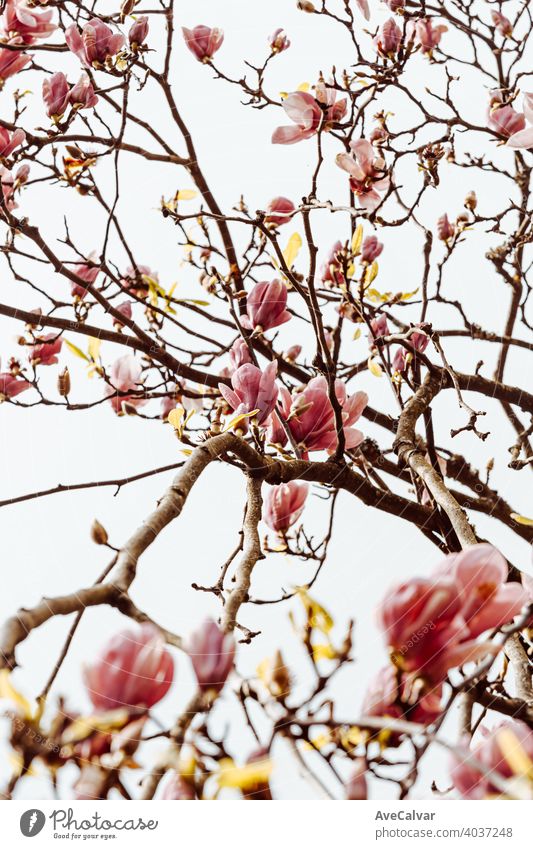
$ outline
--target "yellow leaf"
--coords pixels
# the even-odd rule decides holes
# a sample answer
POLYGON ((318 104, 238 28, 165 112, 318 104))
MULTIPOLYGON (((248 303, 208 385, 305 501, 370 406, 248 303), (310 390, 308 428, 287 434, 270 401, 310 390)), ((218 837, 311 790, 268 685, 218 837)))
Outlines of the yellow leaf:
POLYGON ((297 91, 304 92, 308 92, 310 88, 310 86, 309 82, 303 82, 297 87, 297 91))
POLYGON ((316 661, 323 659, 334 659, 339 655, 331 643, 326 644, 314 644, 312 647, 313 659, 316 661))
POLYGON ((516 522, 523 525, 529 526, 533 526, 533 519, 514 513, 511 513, 511 518, 516 522))
POLYGON ((68 340, 64 338, 64 341, 68 349, 76 356, 82 359, 86 362, 90 362, 90 359, 76 346, 68 340))
POLYGON ((286 99, 288 96, 288 92, 282 91, 278 94, 280 94, 281 99, 286 99))
POLYGON ((369 286, 374 280, 377 276, 379 268, 377 261, 374 261, 371 266, 367 267, 365 274, 365 278, 364 282, 366 286, 369 286))
POLYGON ((256 409, 248 413, 244 413, 237 416, 232 419, 227 425, 222 432, 226 432, 237 426, 240 422, 244 420, 252 417, 256 415, 259 411, 259 409, 256 409))
POLYGON ((362 331, 361 327, 358 327, 354 332, 353 336, 353 340, 357 340, 358 339, 361 337, 362 331))
POLYGON ((313 599, 312 599, 304 588, 298 588, 298 594, 307 611, 309 625, 327 635, 332 630, 334 623, 332 618, 325 608, 313 599))
POLYGON ((99 358, 101 345, 101 340, 97 338, 91 337, 89 338, 88 351, 89 357, 94 361, 92 362, 97 362, 99 358))
POLYGON ((177 406, 176 408, 170 411, 167 417, 167 420, 177 432, 181 435, 182 429, 182 425, 185 409, 181 406, 177 406))
POLYGON ((238 768, 230 758, 224 758, 219 763, 220 771, 218 775, 218 784, 220 788, 237 788, 245 791, 249 789, 253 789, 257 784, 264 784, 269 781, 273 767, 271 760, 267 758, 266 759, 254 762, 238 768))
POLYGON ((302 745, 302 750, 313 751, 320 750, 331 742, 331 735, 328 733, 322 733, 324 734, 318 735, 309 741, 304 741, 302 745))
POLYGON ((109 711, 104 713, 78 717, 68 726, 63 735, 62 740, 63 744, 75 743, 85 739, 95 732, 100 732, 107 733, 124 728, 129 718, 129 712, 125 709, 118 709, 109 711))
POLYGON ((191 303, 195 305, 206 307, 211 305, 209 301, 187 298, 182 299, 177 299, 175 303, 191 303))
POLYGON ((197 197, 198 193, 197 191, 189 189, 182 189, 177 192, 176 197, 177 201, 191 200, 197 197))
POLYGON ((360 223, 356 229, 353 235, 351 245, 351 251, 353 256, 355 257, 359 255, 362 242, 363 238, 363 227, 360 223))
POLYGON ((381 377, 383 373, 382 369, 378 362, 374 358, 370 357, 368 360, 368 368, 371 374, 376 377, 381 377))
POLYGON ((24 716, 29 719, 33 716, 33 710, 28 700, 11 684, 10 673, 8 669, 2 669, 0 672, 0 698, 9 700, 15 703, 21 709, 24 716))
POLYGON ((527 754, 518 738, 512 730, 508 728, 501 728, 497 734, 497 739, 498 745, 505 759, 515 774, 524 776, 533 779, 533 762, 527 754))
POLYGON ((419 289, 418 288, 414 290, 414 291, 406 293, 402 293, 401 296, 401 301, 407 301, 411 299, 412 297, 418 293, 419 289))
POLYGON ((283 257, 287 266, 291 268, 302 246, 302 239, 300 235, 295 232, 291 236, 283 253, 283 257))
POLYGON ((190 456, 192 453, 192 449, 181 449, 181 453, 186 456, 190 456))

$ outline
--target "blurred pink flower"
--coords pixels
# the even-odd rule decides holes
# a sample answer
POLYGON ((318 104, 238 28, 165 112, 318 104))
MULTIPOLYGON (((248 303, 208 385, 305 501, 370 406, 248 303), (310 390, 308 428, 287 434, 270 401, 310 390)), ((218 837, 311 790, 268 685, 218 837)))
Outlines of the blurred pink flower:
POLYGON ((450 222, 447 214, 445 212, 437 221, 437 232, 438 238, 442 241, 447 242, 452 239, 455 233, 455 225, 450 222))
POLYGON ((500 34, 505 37, 511 36, 513 31, 511 21, 497 10, 492 10, 491 13, 492 22, 495 27, 500 34))
POLYGON ((307 483, 298 481, 291 481, 287 483, 270 487, 265 498, 263 516, 265 523, 274 531, 284 533, 294 524, 298 521, 303 511, 309 488, 307 483))
POLYGON ((276 129, 272 136, 272 144, 293 144, 312 137, 317 131, 322 121, 323 113, 321 108, 315 97, 306 92, 292 92, 283 101, 282 106, 285 112, 295 126, 283 126, 276 129))
POLYGON ((377 318, 373 319, 370 323, 371 331, 371 335, 370 342, 372 343, 376 340, 388 335, 389 335, 389 329, 387 320, 386 316, 382 314, 377 318))
POLYGON ((533 93, 526 93, 523 100, 524 116, 530 126, 520 129, 509 137, 506 143, 507 147, 522 149, 533 149, 533 93))
MULTIPOLYGON (((414 677, 402 673, 391 663, 379 670, 368 686, 364 698, 361 710, 362 716, 379 717, 389 717, 397 719, 410 719, 411 721, 427 725, 435 721, 441 713, 442 686, 431 687, 427 692, 414 687, 414 677)), ((393 735, 395 739, 390 741, 394 746, 399 740, 393 735)))
POLYGON ((149 278, 157 284, 159 281, 158 273, 151 270, 147 265, 138 265, 136 269, 131 266, 128 267, 124 276, 120 281, 121 285, 129 292, 139 298, 146 298, 149 290, 149 284, 144 278, 149 278))
POLYGON ((263 222, 268 226, 281 226, 291 221, 291 213, 295 211, 295 206, 289 199, 282 196, 279 196, 272 199, 268 204, 266 208, 266 214, 263 222))
MULTIPOLYGON (((72 266, 72 272, 78 276, 83 281, 89 284, 94 283, 100 271, 100 267, 97 263, 97 255, 95 250, 87 256, 87 262, 76 264, 72 266)), ((71 281, 71 292, 72 296, 82 298, 87 295, 87 289, 77 282, 71 281)))
POLYGON ((229 353, 232 371, 233 372, 243 365, 252 362, 248 345, 245 340, 239 337, 235 341, 231 347, 229 353))
POLYGON ((386 6, 392 11, 396 13, 399 10, 405 8, 405 0, 384 0, 386 6))
POLYGON ((85 685, 92 703, 97 710, 104 711, 122 707, 141 708, 150 708, 164 697, 172 684, 174 672, 174 662, 166 648, 164 640, 158 629, 149 624, 144 624, 137 631, 126 630, 119 633, 110 640, 93 663, 84 669, 83 676, 85 685))
POLYGON ((42 88, 42 95, 48 117, 53 118, 60 118, 66 110, 70 101, 70 88, 66 77, 63 72, 56 72, 51 77, 43 79, 42 88))
POLYGON ((376 236, 372 235, 365 238, 362 245, 361 258, 362 262, 370 264, 382 253, 383 248, 383 244, 379 242, 376 236))
POLYGON ((389 186, 390 180, 386 173, 386 165, 384 159, 376 153, 369 141, 363 139, 359 139, 350 143, 352 155, 346 153, 338 154, 336 158, 336 164, 350 175, 350 187, 358 199, 361 206, 370 211, 375 210, 381 202, 380 192, 386 192, 389 186))
POLYGON ((39 336, 35 343, 30 346, 29 359, 33 365, 52 365, 58 363, 57 354, 61 351, 62 345, 62 338, 55 333, 39 336))
POLYGON ((285 359, 290 362, 295 362, 301 354, 302 350, 302 345, 293 345, 287 349, 284 354, 285 359))
POLYGON ((162 800, 195 800, 196 796, 194 786, 182 776, 174 772, 166 784, 161 797, 162 800))
POLYGON ((32 387, 30 383, 21 377, 14 375, 9 372, 2 372, 0 375, 0 401, 12 398, 32 387))
POLYGON ((0 47, 0 88, 6 80, 20 71, 30 62, 31 58, 29 55, 21 52, 0 47))
POLYGON ((288 49, 291 43, 286 34, 283 28, 277 28, 269 37, 268 42, 272 52, 275 53, 280 53, 288 49))
MULTIPOLYGON (((117 311, 128 320, 132 318, 132 303, 129 301, 125 301, 116 306, 117 311)), ((124 324, 114 317, 114 324, 118 329, 123 328, 124 324)))
POLYGON ((10 155, 17 147, 23 143, 26 137, 26 133, 23 129, 17 128, 12 132, 0 126, 0 157, 4 158, 10 155))
POLYGON ((200 690, 220 692, 224 685, 233 667, 236 645, 232 634, 224 633, 213 620, 208 619, 190 636, 186 649, 192 664, 200 690))
POLYGON ((448 28, 444 25, 433 26, 433 19, 419 19, 415 21, 409 21, 407 25, 407 35, 409 40, 414 40, 415 44, 419 45, 424 53, 431 56, 433 50, 440 42, 443 33, 447 32, 448 28))
POLYGON ((198 25, 191 30, 184 27, 182 29, 186 44, 189 49, 196 57, 200 61, 206 63, 210 61, 214 54, 218 51, 222 44, 224 39, 224 34, 222 30, 218 28, 212 28, 202 25, 198 25))
POLYGON ((142 367, 139 361, 131 354, 125 354, 112 364, 110 372, 110 385, 106 385, 105 394, 117 415, 122 415, 124 411, 124 403, 135 408, 140 407, 147 403, 146 399, 138 395, 124 395, 130 391, 142 389, 140 384, 142 371, 142 367))
POLYGON ((70 99, 73 106, 81 109, 94 107, 98 102, 98 98, 95 93, 93 86, 88 75, 84 71, 81 75, 78 81, 71 90, 70 95, 70 99))
POLYGON ((36 40, 45 38, 56 30, 56 24, 52 23, 53 9, 38 11, 34 4, 30 4, 24 0, 7 0, 2 19, 3 29, 9 40, 22 44, 32 45, 36 40))
POLYGON ((518 135, 526 127, 526 122, 524 114, 516 111, 510 104, 499 105, 495 104, 489 111, 488 116, 488 127, 499 134, 508 138, 518 135))
POLYGON ((366 779, 367 765, 364 758, 357 758, 354 762, 351 774, 346 784, 346 800, 365 801, 368 797, 368 788, 366 779))
POLYGON ((128 34, 128 41, 131 47, 134 49, 145 42, 149 31, 149 22, 147 16, 140 16, 135 21, 131 27, 128 34))
POLYGON ((284 283, 277 279, 270 282, 261 282, 256 284, 248 295, 246 303, 247 316, 243 317, 242 323, 245 328, 261 332, 274 328, 290 320, 291 316, 287 309, 287 288, 284 283))
POLYGON ((393 58, 400 48, 402 41, 402 32, 393 18, 389 18, 379 29, 377 35, 372 39, 378 53, 385 57, 393 58))
MULTIPOLYGON (((255 417, 258 425, 264 424, 274 408, 278 394, 278 389, 275 382, 277 374, 277 362, 268 363, 264 371, 250 363, 246 363, 238 368, 231 377, 232 389, 225 384, 219 383, 219 390, 224 399, 237 415, 247 414, 257 409, 258 411, 255 417)), ((247 419, 239 424, 240 428, 246 430, 247 419)))
POLYGON ((81 33, 74 23, 65 30, 65 39, 69 48, 80 60, 83 64, 89 67, 97 67, 103 65, 107 59, 117 54, 124 44, 124 36, 119 33, 115 33, 102 21, 97 18, 93 18, 82 28, 81 33))
POLYGON ((334 243, 321 267, 321 279, 324 284, 329 287, 337 285, 342 285, 345 281, 344 269, 346 257, 344 247, 339 240, 334 243))
POLYGON ((533 761, 533 732, 522 720, 506 720, 490 730, 485 727, 481 727, 482 740, 469 749, 466 740, 464 756, 454 753, 450 770, 452 780, 456 788, 464 799, 480 800, 502 794, 500 788, 491 782, 491 774, 503 780, 512 778, 517 774, 508 760, 509 746, 513 747, 533 761))

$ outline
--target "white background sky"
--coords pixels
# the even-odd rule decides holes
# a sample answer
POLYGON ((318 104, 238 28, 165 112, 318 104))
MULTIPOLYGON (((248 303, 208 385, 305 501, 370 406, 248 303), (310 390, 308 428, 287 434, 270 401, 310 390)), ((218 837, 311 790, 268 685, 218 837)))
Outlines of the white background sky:
MULTIPOLYGON (((1 509, 0 514, 4 582, 0 602, 0 619, 46 595, 62 594, 91 583, 107 563, 107 553, 90 542, 89 529, 95 516, 106 526, 112 543, 119 546, 150 511, 171 478, 169 473, 125 487, 116 498, 111 488, 60 495, 1 509)), ((27 411, 5 404, 0 410, 1 458, 0 499, 55 485, 125 476, 180 459, 179 446, 169 426, 116 416, 106 404, 86 413, 39 407, 27 411)), ((288 148, 269 144, 273 128, 286 122, 279 110, 256 111, 239 106, 239 90, 218 80, 187 51, 177 30, 172 76, 176 97, 197 141, 198 158, 222 207, 229 209, 243 191, 251 209, 263 208, 271 197, 280 193, 297 201, 308 189, 314 151, 311 141, 288 148)), ((339 714, 357 717, 367 680, 386 661, 386 650, 374 624, 373 611, 388 585, 408 575, 427 574, 439 558, 438 550, 403 520, 380 513, 343 494, 340 498, 337 529, 328 563, 314 589, 315 597, 335 614, 338 638, 350 617, 355 619, 356 662, 339 674, 336 690, 339 714)), ((214 466, 199 480, 182 514, 143 556, 132 594, 137 604, 170 629, 186 636, 207 615, 217 616, 218 605, 212 596, 192 591, 190 583, 211 584, 235 543, 244 499, 244 482, 235 471, 214 466)), ((229 75, 240 75, 243 57, 258 63, 266 54, 266 36, 278 26, 285 26, 293 46, 272 63, 265 86, 275 95, 352 61, 347 37, 329 22, 297 12, 294 2, 201 1, 179 5, 178 25, 221 25, 226 37, 216 61, 229 75)), ((118 208, 139 261, 156 269, 165 288, 178 279, 180 297, 206 297, 182 266, 182 251, 176 244, 176 231, 157 211, 160 198, 192 185, 185 173, 124 156, 121 176, 123 196, 118 208)), ((460 297, 468 313, 490 330, 502 332, 508 296, 481 256, 497 237, 472 234, 451 267, 449 292, 460 297)), ((91 215, 92 203, 61 187, 46 190, 35 187, 22 195, 19 210, 50 237, 62 236, 62 216, 67 215, 72 236, 86 253, 101 245, 103 218, 91 215)), ((507 449, 515 437, 495 403, 472 396, 473 404, 489 413, 479 424, 492 433, 483 445, 470 433, 456 438, 454 445, 481 468, 491 456, 499 459, 492 481, 520 512, 531 513, 526 474, 507 470, 507 449)), ((263 634, 238 655, 238 669, 249 675, 262 658, 281 646, 299 687, 304 686, 310 671, 290 627, 287 606, 244 608, 239 618, 263 634)), ((127 623, 117 612, 99 607, 86 612, 55 687, 54 694, 67 693, 72 706, 86 711, 90 705, 81 685, 80 664, 93 658, 97 647, 127 623)), ((476 187, 484 215, 499 207, 500 193, 510 188, 443 165, 441 188, 426 195, 422 210, 424 223, 434 223, 443 210, 458 214, 466 191, 476 187)), ((13 676, 16 686, 30 696, 42 688, 64 639, 71 620, 55 619, 32 634, 19 650, 20 667, 13 676)), ((412 291, 419 283, 422 264, 420 234, 408 227, 384 232, 380 279, 382 289, 412 291)), ((304 583, 313 568, 277 555, 260 562, 254 573, 253 594, 273 597, 283 587, 304 583)), ((166 725, 186 703, 194 687, 188 659, 178 654, 176 685, 154 713, 166 725)), ((528 546, 484 517, 475 517, 479 536, 488 535, 518 567, 530 569, 528 546)), ((290 754, 283 753, 273 782, 277 797, 306 798, 315 794, 301 779, 290 754)), ((485 122, 485 82, 466 72, 457 90, 463 106, 477 124, 485 122)), ((445 348, 457 366, 472 371, 478 359, 486 359, 485 375, 490 376, 496 351, 459 340, 445 348)), ((436 403, 437 440, 450 446, 449 429, 466 423, 452 392, 446 392, 436 403)), ((133 95, 131 106, 174 139, 178 153, 184 150, 157 96, 133 95)), ((317 224, 322 257, 337 238, 347 238, 347 220, 324 213, 317 224)), ((82 365, 64 349, 60 361, 71 369, 77 400, 98 396, 102 386, 88 384, 82 365)), ((4 263, 0 279, 3 301, 32 308, 40 302, 12 281, 4 263)), ((45 124, 38 77, 28 75, 23 86, 33 89, 24 125, 31 129, 45 124)), ((367 376, 353 385, 368 390, 373 406, 393 411, 386 381, 367 376)), ((338 200, 346 195, 346 176, 331 164, 318 194, 338 200)), ((531 368, 527 353, 511 354, 507 381, 526 385, 531 368)), ((20 784, 18 795, 34 798, 50 795, 45 772, 20 784)), ((326 522, 320 500, 310 497, 305 512, 306 526, 318 535, 326 522)), ((3 358, 16 353, 17 327, 4 318, 0 324, 3 358)), ((411 84, 436 82, 441 74, 417 56, 411 84)), ((346 329, 345 356, 359 362, 368 350, 365 337, 351 342, 352 328, 346 329)), ((253 741, 241 727, 228 737, 240 758, 253 748, 253 741)), ((390 90, 382 102, 399 123, 407 106, 390 90)), ((37 283, 68 295, 69 283, 48 272, 37 283)), ((280 348, 300 340, 301 330, 292 323, 280 329, 280 348)), ((425 768, 425 782, 436 774, 444 787, 447 779, 439 756, 425 768)), ((72 80, 77 79, 78 61, 68 54, 59 61, 72 80)), ((103 162, 94 174, 110 198, 109 170, 103 162)), ((388 446, 387 436, 363 420, 362 429, 388 446)), ((117 354, 112 345, 103 344, 102 356, 108 366, 117 354)), ((389 12, 380 4, 371 25, 384 21, 389 12)), ((331 163, 338 148, 327 138, 326 157, 331 163)), ((217 710, 221 725, 233 708, 220 705, 217 710)), ((388 797, 394 789, 383 783, 373 792, 388 797)), ((160 41, 156 25, 147 43, 154 47, 160 41)), ((0 777, 10 771, 3 752, 0 777)), ((50 375, 43 375, 43 385, 54 386, 50 375)), ((9 81, 3 103, 16 85, 9 81)), ((512 157, 490 148, 491 156, 512 157)))

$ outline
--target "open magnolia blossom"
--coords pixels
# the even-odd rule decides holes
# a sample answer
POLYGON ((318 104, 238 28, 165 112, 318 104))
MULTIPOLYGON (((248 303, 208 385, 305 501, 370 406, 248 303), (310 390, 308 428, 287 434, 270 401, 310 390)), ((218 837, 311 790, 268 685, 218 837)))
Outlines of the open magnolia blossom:
POLYGON ((0 13, 0 319, 0 411, 4 453, 0 513, 8 585, 0 599, 1 797, 102 800, 331 799, 533 799, 533 520, 528 500, 533 463, 531 360, 533 241, 533 118, 531 13, 524 2, 385 0, 303 0, 274 4, 205 1, 200 14, 193 2, 4 0, 0 13), (443 746, 451 753, 450 776, 438 773, 443 746))

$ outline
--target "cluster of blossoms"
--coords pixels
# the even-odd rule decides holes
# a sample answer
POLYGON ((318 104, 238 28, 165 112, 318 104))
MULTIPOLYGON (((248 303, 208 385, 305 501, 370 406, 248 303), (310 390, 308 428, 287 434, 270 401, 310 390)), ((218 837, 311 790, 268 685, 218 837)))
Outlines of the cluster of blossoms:
POLYGON ((25 0, 7 0, 2 17, 0 38, 0 84, 26 67, 31 57, 20 48, 30 46, 46 38, 55 31, 57 25, 53 22, 54 12, 51 8, 40 10, 25 0), (19 48, 15 50, 1 46, 1 42, 19 48))
MULTIPOLYGON (((391 363, 393 371, 398 374, 403 375, 407 372, 410 362, 416 362, 417 353, 423 354, 429 343, 429 336, 424 332, 423 325, 414 325, 416 329, 412 329, 409 333, 404 342, 405 348, 403 345, 395 348, 391 363)), ((371 333, 369 341, 371 349, 378 347, 382 347, 386 342, 386 338, 390 333, 388 322, 386 316, 382 314, 370 322, 371 333)))
POLYGON ((385 715, 408 718, 429 724, 438 716, 442 687, 450 670, 492 654, 495 650, 493 642, 477 638, 508 623, 530 602, 529 593, 522 584, 508 581, 508 566, 500 552, 491 545, 483 543, 468 547, 460 553, 448 555, 434 570, 431 577, 411 579, 391 588, 378 609, 378 622, 391 652, 392 665, 381 671, 370 688, 365 701, 364 712, 370 715, 385 715))
MULTIPOLYGON (((98 18, 93 18, 80 29, 74 24, 66 29, 65 36, 68 47, 78 58, 84 67, 98 69, 112 68, 114 58, 125 46, 126 38, 120 33, 116 33, 106 24, 98 18)), ((128 34, 128 43, 131 50, 135 52, 146 40, 148 33, 148 17, 140 16, 131 27, 128 34)))

